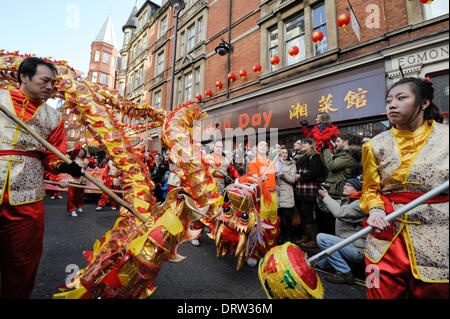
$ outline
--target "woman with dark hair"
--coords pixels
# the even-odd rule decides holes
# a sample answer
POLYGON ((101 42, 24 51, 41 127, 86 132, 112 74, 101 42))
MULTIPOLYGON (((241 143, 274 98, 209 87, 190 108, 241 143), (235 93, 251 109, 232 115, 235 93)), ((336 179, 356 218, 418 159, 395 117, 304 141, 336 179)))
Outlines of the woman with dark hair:
POLYGON ((302 121, 301 124, 302 131, 305 137, 310 137, 314 138, 316 144, 317 150, 320 153, 323 147, 327 147, 333 152, 332 146, 330 142, 331 140, 336 138, 336 136, 341 134, 337 127, 337 126, 331 124, 331 119, 328 113, 324 112, 320 112, 316 117, 316 123, 310 132, 307 127, 308 123, 306 120, 302 121))
POLYGON ((393 126, 390 130, 381 133, 364 144, 362 156, 363 172, 363 187, 360 202, 361 209, 370 215, 366 223, 376 229, 367 238, 365 251, 366 255, 367 296, 369 299, 382 298, 449 298, 449 260, 448 256, 449 246, 448 192, 440 195, 411 210, 403 216, 389 223, 384 220, 385 216, 448 180, 449 174, 449 127, 442 124, 443 117, 438 106, 433 102, 434 90, 432 83, 420 78, 405 78, 394 84, 388 91, 386 97, 386 113, 393 126))
POLYGON ((304 154, 297 163, 297 169, 295 191, 295 198, 296 206, 300 213, 301 221, 302 237, 297 243, 305 247, 317 247, 316 238, 317 232, 318 234, 316 223, 314 219, 313 212, 315 206, 319 182, 322 172, 323 167, 319 153, 317 151, 315 142, 313 138, 304 138, 302 141, 302 150, 304 154))

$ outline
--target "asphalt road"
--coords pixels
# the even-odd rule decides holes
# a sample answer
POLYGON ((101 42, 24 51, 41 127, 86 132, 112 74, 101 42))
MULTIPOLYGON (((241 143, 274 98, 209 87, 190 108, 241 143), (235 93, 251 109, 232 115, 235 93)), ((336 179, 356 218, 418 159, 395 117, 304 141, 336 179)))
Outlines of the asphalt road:
MULTIPOLYGON (((222 259, 216 259, 215 246, 212 240, 204 236, 199 247, 194 247, 189 242, 180 247, 179 252, 188 258, 178 263, 165 263, 155 281, 156 290, 150 299, 240 299, 267 300, 266 296, 259 282, 256 267, 252 268, 246 265, 238 273, 235 269, 236 261, 234 257, 228 256, 222 259)), ((95 240, 100 238, 114 225, 119 213, 108 208, 99 212, 95 211, 96 203, 96 198, 88 197, 85 202, 84 213, 77 217, 70 217, 66 211, 66 194, 63 193, 64 199, 55 200, 45 199, 46 219, 46 226, 44 244, 44 249, 32 297, 34 299, 51 299, 52 295, 59 292, 58 287, 64 285, 67 276, 73 273, 76 267, 83 269, 87 263, 83 256, 83 251, 92 249, 95 240)), ((323 273, 318 273, 325 290, 325 299, 365 299, 365 287, 358 285, 336 285, 325 281, 323 273)))

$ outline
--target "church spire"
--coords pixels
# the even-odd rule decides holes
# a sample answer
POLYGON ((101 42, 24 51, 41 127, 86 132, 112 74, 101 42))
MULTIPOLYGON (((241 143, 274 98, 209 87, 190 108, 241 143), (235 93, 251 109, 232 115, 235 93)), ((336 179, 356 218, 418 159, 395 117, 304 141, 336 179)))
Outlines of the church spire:
POLYGON ((106 20, 101 29, 94 42, 103 42, 111 45, 115 47, 117 47, 117 43, 113 25, 112 21, 111 16, 108 16, 107 20, 106 20))

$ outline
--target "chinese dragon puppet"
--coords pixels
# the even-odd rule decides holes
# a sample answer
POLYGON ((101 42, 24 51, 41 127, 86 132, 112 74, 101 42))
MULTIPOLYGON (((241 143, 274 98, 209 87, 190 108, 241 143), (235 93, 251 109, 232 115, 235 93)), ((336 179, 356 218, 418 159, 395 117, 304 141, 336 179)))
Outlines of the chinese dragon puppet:
MULTIPOLYGON (((265 224, 259 217, 258 204, 258 185, 249 181, 230 185, 227 190, 227 202, 218 194, 209 163, 200 149, 201 143, 194 140, 194 121, 200 121, 205 115, 197 104, 192 102, 179 106, 168 114, 164 110, 146 105, 138 105, 125 99, 114 90, 87 82, 65 61, 55 61, 49 58, 44 59, 54 64, 58 71, 58 78, 53 97, 65 101, 63 108, 70 110, 92 135, 104 151, 112 157, 121 174, 121 182, 124 200, 144 217, 145 221, 140 220, 122 206, 119 211, 120 215, 111 230, 94 243, 93 251, 83 253, 88 262, 87 266, 79 272, 77 278, 60 293, 55 294, 54 298, 79 299, 98 298, 147 298, 154 292, 153 282, 165 261, 179 262, 185 258, 177 253, 179 245, 196 237, 199 231, 189 229, 192 221, 199 220, 211 227, 216 239, 218 257, 224 256, 229 250, 238 256, 237 269, 241 268, 244 261, 250 256, 263 257, 265 251, 274 245, 277 227, 265 224), (180 169, 176 172, 182 180, 182 186, 171 190, 163 203, 156 202, 152 192, 154 185, 146 171, 141 155, 131 144, 123 129, 124 124, 119 120, 118 114, 146 122, 151 127, 162 126, 161 139, 169 151, 169 158, 180 169)), ((31 56, 0 50, 0 89, 17 89, 17 70, 24 58, 31 56)))

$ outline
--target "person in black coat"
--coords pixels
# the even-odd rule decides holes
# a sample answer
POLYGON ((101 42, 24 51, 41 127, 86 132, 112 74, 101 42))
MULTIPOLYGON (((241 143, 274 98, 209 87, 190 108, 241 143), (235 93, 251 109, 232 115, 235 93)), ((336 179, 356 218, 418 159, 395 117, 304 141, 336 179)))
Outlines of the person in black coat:
POLYGON ((304 155, 297 161, 297 169, 295 191, 295 196, 296 206, 300 213, 301 219, 301 225, 303 236, 297 243, 305 247, 317 247, 317 244, 315 240, 317 233, 317 229, 313 214, 316 201, 317 193, 321 177, 323 173, 323 168, 320 156, 316 149, 314 138, 304 138, 302 141, 302 150, 304 151, 304 155))

